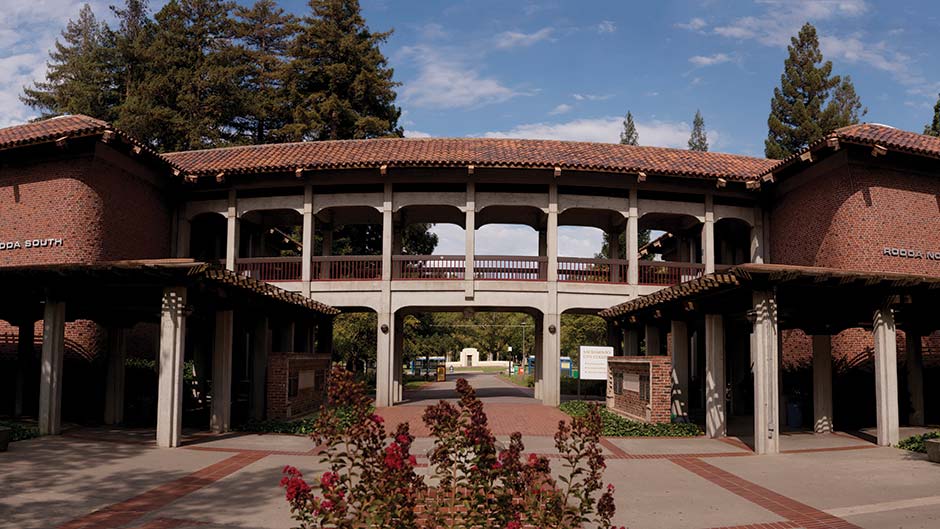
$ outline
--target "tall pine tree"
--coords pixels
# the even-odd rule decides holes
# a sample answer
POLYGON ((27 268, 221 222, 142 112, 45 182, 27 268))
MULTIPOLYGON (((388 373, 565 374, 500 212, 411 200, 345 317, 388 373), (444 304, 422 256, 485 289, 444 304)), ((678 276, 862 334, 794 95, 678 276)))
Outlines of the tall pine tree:
POLYGON ((788 48, 789 55, 784 64, 784 72, 781 76, 781 86, 774 90, 768 122, 768 137, 765 142, 765 155, 769 158, 782 159, 821 138, 831 129, 857 122, 862 107, 849 77, 842 79, 838 76, 832 76, 832 62, 823 60, 815 27, 806 22, 788 48))
POLYGON ((934 113, 932 121, 926 125, 924 130, 924 134, 932 136, 940 136, 940 94, 938 94, 938 100, 934 107, 934 113))
POLYGON ((279 131, 294 139, 327 140, 389 136, 401 136, 403 131, 399 124, 400 108, 395 105, 397 83, 393 79, 393 73, 379 47, 392 32, 373 33, 367 26, 361 14, 358 0, 309 0, 311 13, 303 19, 301 31, 290 48, 291 62, 288 80, 293 114, 292 122, 279 131))
POLYGON ((236 24, 235 30, 246 65, 241 86, 244 96, 244 114, 236 120, 236 126, 248 142, 255 144, 276 142, 281 138, 271 133, 289 124, 291 117, 291 109, 284 81, 287 73, 287 52, 292 40, 299 29, 296 18, 277 6, 273 0, 260 0, 251 7, 240 6, 235 9, 236 24))
POLYGON ((620 143, 622 144, 635 146, 639 145, 638 140, 639 136, 633 120, 632 113, 628 111, 623 121, 623 129, 620 135, 620 143))
MULTIPOLYGON (((111 6, 112 11, 117 19, 118 25, 115 30, 109 30, 110 41, 115 51, 115 79, 116 87, 121 103, 129 96, 136 91, 146 74, 148 67, 146 56, 146 51, 152 39, 154 27, 149 17, 149 6, 147 0, 125 0, 123 8, 111 6)), ((120 106, 115 113, 120 115, 120 106)))
POLYGON ((699 110, 697 110, 693 122, 693 126, 688 144, 689 150, 706 152, 704 151, 708 151, 708 144, 704 120, 699 110))
POLYGON ((147 73, 135 92, 126 100, 117 125, 136 137, 148 140, 157 150, 168 151, 195 149, 219 146, 232 142, 236 136, 234 123, 243 104, 239 83, 243 76, 244 64, 234 44, 234 24, 229 14, 233 4, 219 0, 171 0, 155 16, 157 28, 146 51, 147 73))
POLYGON ((76 20, 70 20, 51 53, 45 81, 36 81, 32 87, 25 87, 20 98, 23 103, 39 111, 43 117, 65 114, 83 114, 110 121, 113 117, 113 110, 119 99, 112 77, 114 57, 113 50, 108 44, 108 34, 105 26, 98 21, 89 5, 84 4, 76 20))

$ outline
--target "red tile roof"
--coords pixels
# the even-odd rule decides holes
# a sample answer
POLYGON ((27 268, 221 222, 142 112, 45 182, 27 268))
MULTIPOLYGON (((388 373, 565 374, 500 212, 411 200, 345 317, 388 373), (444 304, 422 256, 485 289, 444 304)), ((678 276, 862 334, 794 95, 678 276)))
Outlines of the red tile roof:
POLYGON ((82 115, 67 115, 5 128, 0 128, 0 150, 53 141, 63 137, 74 137, 98 134, 109 128, 109 123, 82 115))
POLYGON ((459 139, 378 139, 308 142, 236 147, 171 153, 164 156, 192 175, 212 175, 222 172, 265 172, 310 169, 372 168, 378 167, 453 166, 507 167, 609 171, 630 173, 641 172, 656 174, 737 180, 756 178, 775 162, 763 159, 729 154, 653 147, 641 147, 612 144, 540 140, 463 138, 459 139))

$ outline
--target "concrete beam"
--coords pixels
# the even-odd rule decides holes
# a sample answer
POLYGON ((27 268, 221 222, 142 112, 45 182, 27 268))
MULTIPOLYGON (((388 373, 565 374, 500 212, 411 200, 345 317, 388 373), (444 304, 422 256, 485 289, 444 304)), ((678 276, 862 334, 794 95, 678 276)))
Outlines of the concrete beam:
POLYGON ((673 320, 671 324, 671 346, 672 370, 671 374, 672 382, 672 415, 681 419, 687 419, 688 415, 689 397, 689 341, 688 328, 686 322, 673 320))
POLYGON ((911 407, 908 419, 909 426, 925 426, 924 371, 921 334, 911 331, 905 333, 906 341, 905 348, 908 394, 911 407))
POLYGON ((877 429, 877 443, 882 446, 896 446, 899 440, 897 361, 896 330, 893 312, 888 308, 877 310, 874 316, 873 323, 877 429))
POLYGON ((758 291, 753 293, 753 308, 755 317, 751 338, 751 356, 753 363, 754 387, 754 449, 757 454, 779 454, 779 365, 777 308, 775 294, 768 291, 758 291))
POLYGON ((229 432, 231 425, 231 400, 234 315, 232 310, 216 311, 215 318, 215 335, 213 345, 212 372, 212 395, 210 419, 210 430, 216 433, 229 432))
POLYGON ((185 287, 166 287, 163 292, 161 310, 160 333, 157 420, 157 446, 162 447, 179 447, 181 436, 182 392, 182 369, 184 357, 186 317, 186 307, 187 291, 185 287))
POLYGON ((713 438, 723 437, 727 435, 725 374, 725 338, 722 315, 717 314, 707 314, 705 318, 705 329, 706 367, 705 380, 706 436, 713 438))
POLYGON ((832 392, 833 376, 832 369, 831 336, 827 335, 814 335, 812 339, 813 355, 813 397, 814 419, 814 432, 819 433, 829 433, 833 431, 833 411, 832 392))
POLYGON ((123 420, 124 412, 125 380, 126 338, 126 329, 117 327, 112 327, 107 330, 108 340, 108 362, 107 366, 104 423, 110 425, 120 424, 123 420))
POLYGON ((47 299, 44 310, 42 353, 38 421, 40 435, 56 435, 60 433, 61 423, 61 404, 64 349, 65 315, 65 302, 47 299))

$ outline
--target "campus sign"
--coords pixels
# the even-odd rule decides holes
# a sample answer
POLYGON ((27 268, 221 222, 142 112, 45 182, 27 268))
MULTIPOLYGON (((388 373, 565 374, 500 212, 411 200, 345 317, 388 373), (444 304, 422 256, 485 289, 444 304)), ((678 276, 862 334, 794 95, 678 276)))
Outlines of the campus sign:
POLYGON ((579 351, 579 362, 580 366, 579 375, 579 379, 586 380, 606 380, 608 376, 607 358, 613 356, 613 347, 607 346, 580 346, 579 351))
POLYGON ((59 247, 63 246, 63 238, 44 238, 42 239, 31 239, 7 241, 0 241, 0 251, 9 250, 31 249, 35 248, 54 247, 59 247))
POLYGON ((940 250, 936 251, 926 251, 915 249, 884 247, 883 252, 883 256, 916 259, 922 259, 940 261, 940 250))

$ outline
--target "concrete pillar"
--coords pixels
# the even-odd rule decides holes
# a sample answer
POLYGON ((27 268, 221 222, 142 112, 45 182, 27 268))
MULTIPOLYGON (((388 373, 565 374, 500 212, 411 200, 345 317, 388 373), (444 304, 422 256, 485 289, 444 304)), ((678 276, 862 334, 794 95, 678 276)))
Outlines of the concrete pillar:
POLYGON ((725 365, 725 339, 722 315, 716 314, 707 314, 705 318, 705 337, 706 359, 705 388, 706 436, 713 438, 724 437, 727 433, 727 426, 725 410, 726 406, 725 365))
POLYGON ((394 323, 393 328, 394 332, 393 337, 393 360, 392 369, 393 391, 393 403, 397 403, 402 400, 403 388, 403 335, 404 326, 403 322, 404 318, 401 314, 396 314, 393 320, 394 323))
POLYGON ((271 335, 267 317, 258 317, 254 327, 252 337, 252 377, 251 386, 252 390, 251 403, 251 415, 253 419, 263 420, 265 416, 266 404, 267 367, 268 359, 271 349, 271 335))
POLYGON ((237 209, 237 199, 235 189, 229 190, 228 200, 227 217, 226 252, 226 269, 234 271, 236 268, 236 260, 238 256, 239 236, 239 227, 237 209))
POLYGON ((178 217, 177 230, 176 255, 181 258, 190 257, 191 235, 191 224, 190 220, 186 218, 184 212, 181 211, 178 217))
POLYGON ((560 320, 558 314, 545 314, 543 324, 542 358, 541 367, 542 374, 541 399, 543 404, 549 406, 558 406, 560 402, 560 320))
POLYGON ((124 411, 125 379, 126 337, 126 330, 118 327, 112 327, 107 330, 108 340, 108 361, 106 379, 106 387, 104 423, 109 425, 120 424, 123 420, 124 411))
POLYGON ((899 440, 898 396, 897 373, 897 360, 896 331, 893 311, 888 308, 876 311, 873 322, 876 405, 877 427, 877 441, 880 446, 896 446, 899 440))
POLYGON ((608 344, 614 348, 614 356, 623 356, 623 333, 619 325, 618 325, 613 321, 607 321, 606 323, 608 339, 608 344))
POLYGON ((813 353, 813 397, 814 419, 814 432, 819 433, 829 433, 833 431, 833 413, 832 390, 833 379, 832 368, 831 335, 814 335, 812 339, 813 353))
POLYGON ((376 407, 386 407, 393 405, 392 382, 394 360, 393 356, 394 318, 387 312, 382 312, 377 315, 377 335, 378 341, 377 346, 376 375, 376 407))
POLYGON ((475 256, 475 232, 476 228, 475 219, 475 183, 469 182, 466 189, 465 224, 465 280, 464 284, 466 300, 471 300, 475 297, 474 286, 475 268, 474 264, 475 256))
POLYGON ((181 431, 183 363, 184 357, 187 291, 185 287, 168 287, 163 290, 160 329, 159 363, 157 418, 157 446, 162 447, 176 447, 180 445, 181 431))
POLYGON ((60 433, 61 421, 61 403, 64 349, 65 315, 65 302, 47 299, 44 310, 42 353, 38 421, 40 435, 56 435, 60 433))
POLYGON ((755 263, 764 263, 764 248, 763 235, 764 231, 763 224, 763 213, 760 207, 755 207, 754 218, 755 222, 751 229, 750 262, 755 263))
POLYGON ((646 356, 659 356, 661 353, 661 339, 659 326, 647 324, 645 327, 645 334, 646 356))
POLYGON ((924 373, 921 335, 913 331, 905 332, 906 342, 905 350, 909 400, 911 405, 908 421, 909 426, 925 426, 924 373))
POLYGON ((755 291, 752 296, 755 316, 751 338, 751 355, 753 363, 754 389, 754 449, 757 454, 779 454, 779 409, 778 332, 777 311, 775 293, 768 291, 755 291))
POLYGON ((711 193, 705 195, 705 221, 703 225, 702 236, 702 248, 704 265, 706 274, 715 272, 715 246, 714 223, 714 214, 713 197, 711 193))
POLYGON ((212 394, 210 424, 211 431, 218 433, 229 431, 231 415, 232 358, 233 340, 234 313, 230 310, 216 311, 215 318, 215 337, 213 347, 212 374, 212 394))
POLYGON ((630 190, 629 207, 627 221, 626 246, 625 252, 628 262, 628 284, 636 286, 639 282, 639 257, 638 204, 638 194, 637 187, 635 184, 630 190))
MULTIPOLYGON (((606 233, 608 234, 608 253, 610 259, 620 259, 620 243, 619 238, 622 231, 617 231, 616 229, 606 233)), ((610 280, 614 283, 621 283, 620 270, 620 266, 610 266, 610 280)))
POLYGON ((382 281, 390 281, 392 276, 393 234, 393 200, 392 187, 391 183, 386 183, 385 186, 383 206, 383 221, 382 244, 383 248, 382 257, 382 281))
POLYGON ((630 329, 624 330, 624 356, 639 356, 639 332, 635 329, 630 329))
MULTIPOLYGON (((548 267, 547 278, 549 282, 557 282, 558 276, 558 190, 556 182, 551 182, 549 189, 549 199, 547 225, 546 231, 548 267)), ((546 322, 546 326, 550 323, 546 322)), ((557 314, 555 319, 557 320, 557 314)))
POLYGON ((534 379, 534 398, 538 400, 542 400, 543 367, 542 369, 544 356, 543 345, 545 343, 544 336, 544 316, 540 315, 535 317, 534 342, 534 356, 535 356, 533 377, 534 379))
POLYGON ((27 374, 34 360, 34 321, 25 321, 18 324, 17 361, 15 387, 14 416, 21 416, 23 413, 25 381, 27 374))
POLYGON ((302 267, 301 271, 302 291, 303 295, 310 297, 312 274, 312 259, 314 246, 315 220, 313 214, 313 198, 312 183, 307 183, 304 188, 304 193, 302 235, 302 267))
POLYGON ((672 370, 671 374, 672 380, 672 415, 681 419, 687 419, 689 403, 689 336, 686 322, 673 320, 671 324, 671 350, 672 370))

